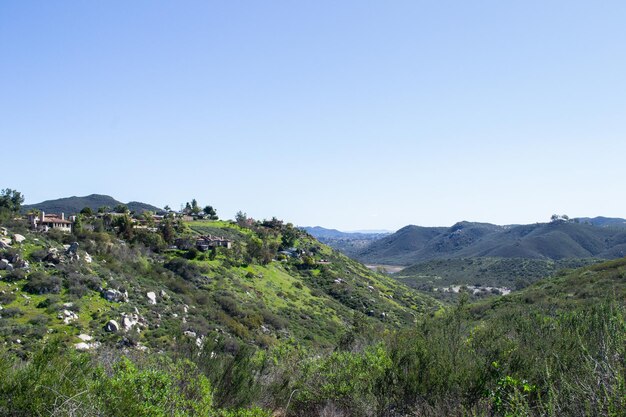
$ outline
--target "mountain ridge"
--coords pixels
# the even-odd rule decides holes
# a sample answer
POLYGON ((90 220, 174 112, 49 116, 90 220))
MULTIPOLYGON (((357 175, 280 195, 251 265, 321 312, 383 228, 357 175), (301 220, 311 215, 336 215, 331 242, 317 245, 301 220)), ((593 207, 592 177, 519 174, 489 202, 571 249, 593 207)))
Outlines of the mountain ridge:
POLYGON ((151 211, 161 211, 162 209, 153 205, 141 202, 133 201, 126 203, 117 200, 109 195, 99 194, 92 194, 85 196, 73 196, 47 200, 39 203, 23 205, 21 211, 26 212, 30 210, 35 209, 42 211, 55 213, 62 212, 68 215, 79 213, 83 208, 88 207, 95 211, 99 208, 105 206, 111 209, 120 204, 126 205, 130 211, 138 212, 151 211))
POLYGON ((434 259, 457 258, 488 257, 539 259, 593 258, 612 259, 626 255, 626 228, 611 226, 620 222, 616 219, 611 219, 610 226, 598 226, 607 223, 600 220, 585 222, 579 220, 561 221, 510 226, 500 226, 488 223, 460 222, 448 228, 434 227, 406 226, 395 233, 373 242, 353 255, 356 259, 366 263, 393 264, 407 266, 434 259))

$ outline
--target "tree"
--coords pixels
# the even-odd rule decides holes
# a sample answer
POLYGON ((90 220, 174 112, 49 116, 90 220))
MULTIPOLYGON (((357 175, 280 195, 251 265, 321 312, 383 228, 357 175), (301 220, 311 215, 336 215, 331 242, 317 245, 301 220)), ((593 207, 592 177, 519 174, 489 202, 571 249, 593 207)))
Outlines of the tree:
POLYGON ((212 206, 208 205, 203 210, 210 220, 218 220, 218 215, 217 217, 216 211, 212 206))
POLYGON ((114 211, 117 213, 123 214, 124 213, 128 213, 129 211, 128 207, 124 204, 119 204, 115 206, 114 211))
POLYGON ((169 205, 166 205, 164 208, 164 210, 168 212, 172 210, 171 209, 169 205))
POLYGON ((196 199, 192 199, 191 206, 191 213, 195 215, 199 214, 202 211, 198 204, 196 199))
POLYGON ((102 206, 98 208, 97 212, 101 214, 107 213, 110 209, 110 207, 106 206, 102 206))
POLYGON ((241 227, 244 227, 248 225, 248 218, 246 213, 241 211, 238 211, 235 216, 235 220, 237 224, 241 227))
POLYGON ((24 201, 24 196, 18 191, 7 188, 8 189, 3 189, 0 193, 0 209, 15 213, 19 212, 21 205, 24 201))
POLYGON ((90 207, 86 206, 88 207, 84 207, 80 212, 80 214, 82 214, 86 216, 91 216, 93 215, 93 211, 90 207))

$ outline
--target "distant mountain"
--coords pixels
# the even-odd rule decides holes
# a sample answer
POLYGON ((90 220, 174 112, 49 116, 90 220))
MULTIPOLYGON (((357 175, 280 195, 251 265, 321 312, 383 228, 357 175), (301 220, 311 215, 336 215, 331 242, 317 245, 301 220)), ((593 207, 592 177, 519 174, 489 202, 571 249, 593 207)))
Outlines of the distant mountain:
POLYGON ((81 211, 83 208, 88 207, 95 211, 99 208, 105 206, 112 209, 119 204, 126 204, 130 211, 138 212, 151 211, 160 211, 161 209, 152 205, 140 202, 135 202, 123 203, 107 195, 92 194, 87 196, 81 197, 74 196, 70 197, 44 201, 40 203, 22 206, 23 211, 35 209, 50 213, 65 213, 66 215, 75 214, 81 211))
POLYGON ((598 217, 590 218, 586 217, 574 219, 582 223, 587 223, 595 226, 604 227, 621 227, 626 228, 626 219, 620 218, 609 218, 600 216, 598 217))
POLYGON ((334 229, 329 229, 318 226, 313 227, 302 227, 300 228, 323 243, 328 245, 340 251, 348 256, 354 257, 354 255, 373 242, 390 234, 392 232, 380 232, 376 231, 368 232, 363 231, 359 232, 344 232, 334 229))
POLYGON ((388 231, 366 231, 344 232, 334 229, 330 229, 318 226, 311 227, 307 226, 300 228, 319 240, 320 239, 377 239, 392 233, 388 231))
POLYGON ((626 256, 626 228, 597 226, 582 221, 556 221, 556 222, 514 226, 500 226, 483 223, 460 222, 449 228, 440 228, 408 226, 391 235, 372 243, 352 256, 365 263, 373 263, 403 265, 410 265, 434 259, 487 257, 541 259, 597 258, 608 259, 626 256))

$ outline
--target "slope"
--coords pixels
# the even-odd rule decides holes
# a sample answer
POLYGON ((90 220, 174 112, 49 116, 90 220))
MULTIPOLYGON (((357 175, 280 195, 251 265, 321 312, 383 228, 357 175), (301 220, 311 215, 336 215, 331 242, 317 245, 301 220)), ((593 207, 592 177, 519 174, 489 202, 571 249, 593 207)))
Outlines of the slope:
POLYGON ((597 258, 610 259, 626 255, 626 230, 618 227, 599 227, 592 224, 569 221, 555 221, 555 222, 513 226, 497 226, 489 224, 461 222, 448 229, 434 228, 419 228, 415 226, 408 226, 392 235, 375 242, 354 256, 364 263, 382 263, 404 265, 410 265, 433 259, 488 257, 544 259, 556 260, 574 258, 597 258))
POLYGON ((320 243, 307 234, 279 221, 259 222, 243 227, 231 222, 183 222, 169 220, 160 226, 160 231, 135 230, 122 241, 113 228, 110 232, 79 231, 74 235, 31 233, 22 226, 13 226, 8 233, 20 232, 26 240, 1 251, 0 256, 12 264, 14 270, 0 269, 0 338, 15 352, 27 353, 41 338, 61 336, 69 343, 83 343, 77 337, 82 334, 93 338, 82 348, 89 349, 99 344, 127 346, 131 348, 167 350, 175 345, 182 335, 201 345, 207 337, 225 339, 224 349, 242 343, 265 347, 291 340, 317 347, 332 346, 345 331, 356 313, 380 330, 409 326, 419 314, 439 309, 439 302, 409 289, 388 277, 371 272, 362 265, 320 243), (232 240, 232 247, 203 252, 196 250, 166 249, 177 239, 194 241, 201 234, 219 235, 232 240), (175 233, 169 244, 163 240, 173 229, 175 233), (297 249, 286 254, 279 252, 288 247, 297 249))

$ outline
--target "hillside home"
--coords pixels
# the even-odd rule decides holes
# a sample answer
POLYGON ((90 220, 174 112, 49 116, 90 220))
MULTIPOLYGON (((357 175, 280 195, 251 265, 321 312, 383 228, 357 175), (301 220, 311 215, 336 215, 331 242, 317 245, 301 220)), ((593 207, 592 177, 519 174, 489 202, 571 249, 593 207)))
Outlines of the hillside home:
POLYGON ((206 236, 201 236, 197 238, 196 243, 196 248, 202 251, 206 251, 211 248, 220 247, 224 247, 228 249, 232 248, 232 241, 225 239, 222 237, 216 237, 210 235, 206 236))
POLYGON ((28 220, 31 228, 35 230, 47 232, 47 231, 52 229, 64 232, 71 233, 73 222, 65 217, 64 213, 58 214, 46 214, 42 210, 39 215, 33 214, 28 214, 28 220))

